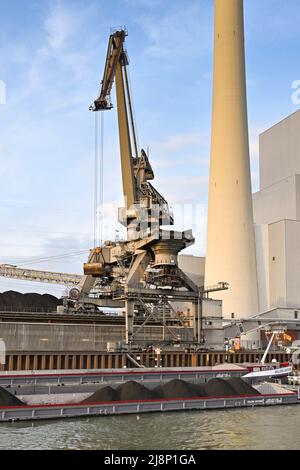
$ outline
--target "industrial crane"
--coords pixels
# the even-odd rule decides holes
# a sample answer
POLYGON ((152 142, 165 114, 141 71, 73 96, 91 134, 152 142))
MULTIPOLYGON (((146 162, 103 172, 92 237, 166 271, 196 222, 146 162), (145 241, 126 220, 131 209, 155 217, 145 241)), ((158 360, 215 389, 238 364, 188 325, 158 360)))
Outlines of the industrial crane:
POLYGON ((92 248, 87 261, 84 265, 84 276, 80 277, 61 276, 31 271, 25 273, 15 267, 11 268, 8 275, 25 279, 29 276, 42 282, 51 281, 66 283, 71 282, 73 286, 65 300, 66 309, 73 311, 96 309, 100 307, 125 308, 126 328, 125 342, 129 346, 135 338, 134 319, 137 315, 142 321, 138 330, 155 317, 163 322, 164 329, 169 329, 170 335, 174 335, 168 325, 168 319, 183 326, 186 324, 173 306, 175 302, 193 304, 194 330, 194 337, 184 339, 192 342, 197 334, 197 315, 200 299, 204 294, 199 288, 178 266, 178 253, 195 242, 191 229, 184 232, 162 229, 162 226, 171 226, 175 223, 168 204, 165 199, 150 182, 154 179, 154 173, 147 154, 143 148, 139 154, 137 142, 127 68, 129 63, 125 47, 126 29, 118 29, 110 34, 100 94, 89 108, 94 112, 105 111, 113 108, 110 95, 114 82, 116 87, 117 109, 122 179, 125 207, 119 208, 118 215, 119 222, 126 227, 126 240, 105 241, 103 245, 92 248))
POLYGON ((119 222, 127 228, 127 240, 120 242, 105 242, 105 246, 93 248, 88 261, 84 266, 85 281, 78 299, 93 287, 93 279, 111 288, 112 298, 125 301, 126 317, 126 343, 133 339, 133 320, 137 304, 142 305, 142 311, 154 312, 146 304, 145 299, 149 297, 152 303, 157 304, 161 302, 165 295, 191 301, 198 297, 198 288, 178 267, 177 255, 181 250, 194 243, 194 238, 191 231, 180 232, 172 230, 163 230, 161 226, 175 224, 166 199, 149 182, 155 178, 147 153, 143 149, 138 153, 137 142, 127 68, 129 62, 125 47, 126 29, 119 29, 110 34, 100 94, 89 108, 94 112, 112 110, 111 92, 114 81, 116 88, 117 108, 122 178, 125 207, 119 209, 119 222))

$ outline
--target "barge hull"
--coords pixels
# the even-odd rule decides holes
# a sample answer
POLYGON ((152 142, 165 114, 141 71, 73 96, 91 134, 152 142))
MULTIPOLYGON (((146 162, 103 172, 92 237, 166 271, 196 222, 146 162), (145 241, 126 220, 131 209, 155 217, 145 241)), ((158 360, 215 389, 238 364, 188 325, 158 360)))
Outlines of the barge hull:
POLYGON ((82 417, 119 415, 130 414, 138 414, 152 412, 180 411, 197 410, 201 411, 217 409, 230 409, 263 406, 274 406, 300 404, 300 388, 297 393, 255 396, 225 397, 211 397, 203 399, 172 399, 139 401, 86 404, 60 405, 44 405, 13 407, 0 407, 0 422, 9 422, 39 420, 82 417))

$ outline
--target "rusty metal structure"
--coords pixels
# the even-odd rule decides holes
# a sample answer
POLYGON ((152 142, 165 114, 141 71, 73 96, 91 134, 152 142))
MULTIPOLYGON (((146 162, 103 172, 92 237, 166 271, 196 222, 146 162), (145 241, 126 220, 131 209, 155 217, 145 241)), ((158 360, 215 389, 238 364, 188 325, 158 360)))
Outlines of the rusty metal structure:
MULTIPOLYGON (((9 352, 6 357, 6 365, 0 365, 0 370, 13 371, 52 370, 89 369, 100 369, 129 368, 133 366, 126 352, 108 352, 104 351, 98 352, 62 352, 58 351, 50 352, 35 352, 27 351, 25 352, 9 352)), ((158 354, 155 352, 144 352, 132 354, 138 361, 146 367, 192 367, 213 366, 226 363, 230 364, 255 363, 263 358, 264 350, 258 350, 253 352, 239 352, 235 354, 230 354, 223 351, 210 352, 162 351, 158 354)), ((266 361, 269 362, 274 358, 279 362, 288 362, 290 359, 290 355, 283 351, 277 351, 269 354, 266 361)))

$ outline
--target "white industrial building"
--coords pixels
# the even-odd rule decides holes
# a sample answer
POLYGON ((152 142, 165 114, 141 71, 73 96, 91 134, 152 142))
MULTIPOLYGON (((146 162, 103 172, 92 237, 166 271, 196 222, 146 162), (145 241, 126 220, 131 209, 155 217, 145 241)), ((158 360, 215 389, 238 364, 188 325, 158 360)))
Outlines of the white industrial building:
MULTIPOLYGON (((299 110, 261 134, 259 139, 260 145, 259 165, 260 169, 260 190, 253 194, 253 206, 255 227, 259 302, 259 312, 277 308, 300 308, 300 110, 299 110)), ((193 277, 198 284, 202 284, 204 280, 205 264, 205 257, 183 256, 178 257, 180 266, 193 277)), ((215 278, 215 283, 221 280, 215 278)))
POLYGON ((256 246, 260 312, 275 308, 288 308, 295 309, 300 308, 300 110, 299 110, 261 134, 259 139, 260 149, 259 161, 260 173, 260 190, 253 195, 253 201, 254 219, 256 227, 256 246))

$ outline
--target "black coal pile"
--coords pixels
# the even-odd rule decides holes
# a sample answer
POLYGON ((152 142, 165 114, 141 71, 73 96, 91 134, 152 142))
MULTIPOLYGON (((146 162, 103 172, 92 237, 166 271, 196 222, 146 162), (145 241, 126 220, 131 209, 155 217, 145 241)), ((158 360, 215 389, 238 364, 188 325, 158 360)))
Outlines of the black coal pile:
POLYGON ((204 389, 201 385, 197 385, 177 379, 168 382, 164 384, 158 386, 153 390, 153 394, 154 394, 156 398, 190 398, 194 397, 205 396, 206 394, 204 389))
POLYGON ((122 384, 116 390, 118 394, 121 401, 134 400, 142 400, 151 399, 153 398, 153 394, 151 390, 139 383, 134 381, 129 381, 122 384))
POLYGON ((98 390, 93 394, 89 397, 85 399, 82 403, 90 403, 105 402, 118 401, 119 399, 119 395, 117 391, 111 387, 107 386, 98 390))
POLYGON ((260 393, 250 385, 240 378, 236 377, 231 378, 227 379, 218 378, 214 378, 208 381, 204 386, 207 396, 213 396, 218 397, 246 395, 260 395, 260 393))
POLYGON ((83 401, 83 403, 110 402, 108 401, 124 401, 135 400, 135 401, 151 399, 155 398, 152 391, 147 388, 141 384, 132 380, 120 385, 115 389, 108 386, 98 390, 92 395, 83 401))
POLYGON ((115 401, 127 401, 131 400, 136 401, 145 400, 164 399, 194 398, 211 396, 220 397, 246 395, 259 395, 259 392, 240 378, 223 379, 219 378, 213 378, 205 384, 195 384, 176 379, 158 386, 152 390, 137 382, 133 381, 128 381, 114 389, 108 386, 100 389, 82 402, 85 403, 110 402, 115 401))
POLYGON ((229 380, 218 378, 213 378, 208 381, 205 385, 205 389, 208 396, 222 397, 223 396, 231 396, 238 395, 238 394, 231 385, 228 381, 229 380))
POLYGON ((0 307, 19 308, 31 308, 35 309, 38 308, 53 309, 55 310, 57 306, 62 304, 62 301, 54 296, 47 294, 28 293, 24 294, 18 292, 12 291, 7 291, 0 294, 0 307))
POLYGON ((260 393, 254 388, 245 381, 237 377, 234 377, 227 379, 227 381, 237 394, 242 395, 260 395, 260 393))
POLYGON ((5 389, 1 387, 0 388, 0 406, 19 406, 24 405, 24 403, 11 393, 9 392, 5 389))

